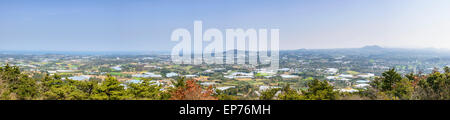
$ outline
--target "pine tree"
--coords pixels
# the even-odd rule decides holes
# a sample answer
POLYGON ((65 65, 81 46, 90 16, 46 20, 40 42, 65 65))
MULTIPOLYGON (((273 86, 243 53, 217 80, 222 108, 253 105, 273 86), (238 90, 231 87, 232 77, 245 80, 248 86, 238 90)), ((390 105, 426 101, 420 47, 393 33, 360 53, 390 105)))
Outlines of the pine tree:
POLYGON ((6 66, 2 67, 0 67, 0 77, 2 85, 2 98, 9 99, 30 100, 36 98, 39 94, 38 89, 38 85, 36 81, 25 74, 22 74, 19 68, 20 67, 14 66, 12 67, 7 64, 6 66))
POLYGON ((290 85, 288 84, 286 85, 282 88, 281 93, 282 94, 278 95, 278 99, 283 100, 298 100, 305 99, 294 89, 290 88, 290 85))
POLYGON ((445 74, 446 73, 450 73, 450 69, 449 66, 448 66, 444 67, 445 74))
POLYGON ((129 96, 127 95, 123 85, 114 77, 110 76, 112 75, 107 75, 107 76, 103 82, 98 86, 94 89, 94 93, 91 97, 91 99, 104 100, 121 100, 129 98, 129 96))
POLYGON ((338 97, 338 93, 334 91, 334 87, 331 85, 329 85, 327 81, 322 81, 315 79, 308 83, 308 87, 309 87, 307 91, 303 91, 305 98, 305 99, 312 100, 336 100, 338 97))
POLYGON ((164 95, 165 93, 161 91, 159 91, 163 88, 158 85, 154 85, 156 84, 150 80, 152 79, 149 79, 145 78, 141 80, 143 81, 139 83, 131 83, 127 85, 127 91, 132 95, 134 99, 145 99, 156 100, 163 99, 167 98, 167 95, 164 95))
POLYGON ((395 83, 401 81, 402 79, 401 75, 396 72, 395 68, 390 69, 389 71, 382 73, 382 77, 378 79, 381 79, 381 86, 380 84, 382 91, 390 91, 392 90, 395 83))
POLYGON ((274 89, 269 89, 261 92, 261 96, 258 98, 261 100, 273 100, 276 95, 277 92, 280 91, 280 88, 272 88, 274 89))

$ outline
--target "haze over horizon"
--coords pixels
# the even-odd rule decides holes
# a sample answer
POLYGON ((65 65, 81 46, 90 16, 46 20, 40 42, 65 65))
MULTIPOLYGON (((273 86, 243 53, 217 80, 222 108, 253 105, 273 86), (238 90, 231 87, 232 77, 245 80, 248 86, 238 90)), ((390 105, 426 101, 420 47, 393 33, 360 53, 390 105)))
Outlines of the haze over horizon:
POLYGON ((124 0, 111 1, 93 0, 64 1, 50 0, 35 1, 30 0, 1 0, 0 6, 0 50, 59 51, 162 51, 171 50, 176 43, 170 41, 171 32, 178 28, 186 28, 193 34, 193 21, 198 20, 203 21, 203 29, 217 28, 225 34, 225 29, 231 28, 256 29, 265 28, 269 29, 274 28, 280 29, 280 50, 343 48, 359 48, 370 45, 376 45, 389 48, 431 48, 450 49, 450 14, 448 14, 450 1, 446 0, 344 0, 337 1, 333 0, 317 0, 313 1, 303 0, 255 1, 222 0, 218 1, 205 1, 199 0, 170 2, 161 0, 149 1, 132 0, 128 1, 124 0))

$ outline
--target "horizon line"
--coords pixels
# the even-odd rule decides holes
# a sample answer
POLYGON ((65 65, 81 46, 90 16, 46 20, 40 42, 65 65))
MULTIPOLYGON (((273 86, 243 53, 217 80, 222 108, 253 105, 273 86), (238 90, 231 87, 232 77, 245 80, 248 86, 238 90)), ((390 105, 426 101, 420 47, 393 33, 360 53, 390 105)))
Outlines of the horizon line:
MULTIPOLYGON (((173 50, 16 50, 0 49, 0 52, 169 52, 173 50)), ((359 49, 369 47, 377 47, 385 49, 425 49, 450 50, 450 49, 446 48, 427 47, 418 48, 416 47, 389 47, 377 45, 365 45, 367 46, 357 47, 345 47, 327 48, 306 48, 288 49, 282 49, 278 51, 284 51, 303 50, 319 50, 338 49, 359 49)), ((238 49, 233 49, 236 50, 238 49)))

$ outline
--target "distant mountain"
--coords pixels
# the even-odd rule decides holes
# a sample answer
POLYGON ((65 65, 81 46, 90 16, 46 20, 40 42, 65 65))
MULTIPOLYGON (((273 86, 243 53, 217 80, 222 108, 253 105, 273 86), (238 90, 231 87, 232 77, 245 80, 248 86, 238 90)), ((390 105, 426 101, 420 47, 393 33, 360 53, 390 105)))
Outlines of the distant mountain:
POLYGON ((373 50, 379 50, 384 48, 377 45, 372 45, 370 46, 365 46, 360 49, 373 50))
POLYGON ((406 56, 404 57, 411 56, 443 56, 450 57, 450 51, 448 50, 437 49, 427 48, 420 48, 415 49, 411 48, 386 48, 375 45, 371 45, 373 46, 366 46, 359 48, 347 48, 325 49, 302 49, 294 50, 280 51, 283 53, 300 52, 314 54, 322 54, 343 55, 363 55, 367 56, 376 55, 387 55, 406 56))
MULTIPOLYGON (((367 55, 365 56, 374 55, 390 55, 413 56, 450 56, 450 51, 448 50, 429 48, 416 48, 418 49, 410 48, 387 48, 375 45, 369 45, 371 46, 366 46, 359 48, 347 48, 325 49, 309 49, 287 50, 281 50, 280 53, 297 53, 320 54, 344 55, 367 55)), ((54 54, 75 55, 170 55, 172 51, 166 50, 168 51, 16 51, 0 50, 0 54, 33 54, 37 55, 48 54, 54 54)), ((221 52, 224 54, 227 52, 230 53, 236 53, 242 50, 238 50, 234 50, 224 51, 214 51, 214 54, 221 52)), ((252 51, 243 51, 248 54, 252 51)), ((256 50, 251 52, 257 52, 256 50)), ((270 55, 270 51, 266 51, 269 53, 270 55)), ((202 54, 208 54, 207 52, 202 54)))

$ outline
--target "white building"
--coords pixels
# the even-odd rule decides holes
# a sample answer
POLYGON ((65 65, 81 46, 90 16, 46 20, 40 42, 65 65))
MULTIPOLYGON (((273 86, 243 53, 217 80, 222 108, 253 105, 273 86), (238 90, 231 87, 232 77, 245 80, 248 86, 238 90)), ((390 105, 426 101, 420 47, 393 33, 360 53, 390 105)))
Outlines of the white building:
POLYGON ((274 86, 269 86, 263 85, 259 87, 259 91, 263 91, 276 88, 280 88, 282 87, 274 86))
POLYGON ((355 92, 359 92, 359 90, 353 89, 339 89, 336 91, 343 92, 347 92, 351 93, 355 92))
POLYGON ((203 82, 201 83, 200 84, 200 85, 207 86, 215 85, 217 83, 213 82, 203 82))
POLYGON ((161 75, 149 72, 144 72, 146 73, 132 75, 132 77, 145 78, 151 77, 154 78, 158 78, 163 77, 161 75))
POLYGON ((114 66, 116 67, 112 67, 110 68, 117 71, 121 71, 123 69, 119 66, 114 66))
POLYGON ((231 79, 236 78, 254 78, 254 74, 252 73, 237 72, 235 72, 230 75, 225 76, 223 77, 231 79))
POLYGON ((183 75, 187 78, 190 78, 197 77, 197 75, 183 75))
POLYGON ((370 78, 375 76, 375 75, 371 73, 366 73, 368 74, 358 75, 358 77, 365 78, 370 78))
POLYGON ((327 68, 326 72, 330 74, 336 74, 338 71, 338 69, 336 68, 327 68))
POLYGON ((178 74, 173 72, 169 73, 168 74, 167 72, 166 77, 174 77, 178 76, 178 74))
POLYGON ((355 76, 348 74, 342 74, 340 75, 339 76, 339 77, 346 78, 353 78, 355 76))
POLYGON ((81 81, 84 80, 89 80, 90 77, 85 75, 80 75, 82 76, 77 76, 69 77, 68 79, 81 81))
POLYGON ((218 89, 222 91, 233 88, 235 88, 235 86, 225 86, 221 87, 217 87, 216 89, 218 89))
POLYGON ((339 78, 336 76, 327 76, 326 78, 329 80, 337 80, 339 78))
POLYGON ((358 84, 354 86, 357 88, 365 88, 371 86, 368 84, 358 84))
POLYGON ((278 69, 278 71, 285 72, 289 72, 291 70, 288 68, 280 68, 282 69, 278 69))
POLYGON ((280 75, 282 78, 287 79, 298 78, 300 76, 294 75, 280 75))

